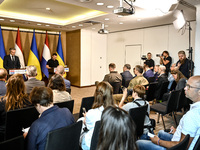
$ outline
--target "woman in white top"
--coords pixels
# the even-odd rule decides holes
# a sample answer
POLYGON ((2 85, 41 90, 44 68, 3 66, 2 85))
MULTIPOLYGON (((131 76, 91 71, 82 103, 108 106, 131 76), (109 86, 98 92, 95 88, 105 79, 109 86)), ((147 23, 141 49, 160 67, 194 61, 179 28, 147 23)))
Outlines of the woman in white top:
POLYGON ((56 74, 52 76, 49 82, 48 87, 52 89, 53 93, 53 103, 55 103, 67 101, 72 99, 70 94, 66 91, 66 87, 63 79, 60 75, 56 74))
POLYGON ((105 107, 106 108, 108 106, 114 106, 115 104, 114 100, 113 99, 113 90, 111 85, 107 82, 103 82, 105 81, 101 82, 97 85, 96 90, 94 96, 94 101, 92 109, 91 109, 85 114, 84 115, 84 126, 86 126, 89 131, 86 132, 82 134, 81 139, 81 146, 83 150, 88 150, 90 149, 90 145, 93 132, 93 131, 96 121, 99 121, 101 118, 102 113, 105 107))

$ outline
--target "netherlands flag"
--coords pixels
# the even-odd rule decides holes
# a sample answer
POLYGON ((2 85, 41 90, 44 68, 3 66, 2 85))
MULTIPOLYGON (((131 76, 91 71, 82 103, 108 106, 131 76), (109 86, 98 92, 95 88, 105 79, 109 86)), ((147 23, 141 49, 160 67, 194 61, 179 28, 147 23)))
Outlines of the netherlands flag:
POLYGON ((16 56, 18 56, 20 61, 21 68, 25 68, 24 58, 21 45, 20 35, 19 28, 18 29, 16 40, 15 46, 16 52, 16 56))
POLYGON ((50 51, 49 47, 48 36, 46 31, 46 37, 45 41, 42 55, 41 68, 42 72, 44 73, 47 78, 49 78, 49 73, 47 68, 46 67, 47 62, 50 58, 51 59, 50 51))

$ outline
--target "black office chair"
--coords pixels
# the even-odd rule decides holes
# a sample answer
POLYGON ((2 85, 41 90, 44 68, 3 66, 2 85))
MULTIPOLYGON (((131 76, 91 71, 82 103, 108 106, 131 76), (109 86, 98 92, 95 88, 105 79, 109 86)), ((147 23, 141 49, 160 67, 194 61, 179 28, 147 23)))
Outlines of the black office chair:
POLYGON ((194 150, 200 150, 200 135, 193 149, 194 150))
POLYGON ((150 83, 147 91, 146 92, 146 99, 144 100, 148 101, 151 101, 155 99, 154 92, 155 94, 157 84, 155 81, 154 83, 150 83))
POLYGON ((71 88, 66 88, 66 90, 70 95, 71 93, 71 88))
POLYGON ((98 143, 99 138, 99 134, 101 123, 101 121, 97 121, 95 124, 95 126, 93 132, 92 138, 91 141, 90 150, 96 150, 98 143))
POLYGON ((74 101, 75 100, 68 100, 70 101, 68 101, 56 103, 53 104, 56 105, 61 108, 68 108, 69 109, 71 113, 73 113, 74 101))
POLYGON ((183 140, 178 144, 168 149, 169 150, 187 150, 188 143, 189 143, 190 136, 188 133, 183 140))
POLYGON ((149 83, 151 83, 155 82, 155 77, 150 77, 147 79, 149 83))
POLYGON ((134 122, 135 122, 136 126, 136 131, 138 139, 143 133, 144 127, 144 122, 147 111, 148 105, 143 105, 145 106, 142 106, 130 109, 129 112, 130 115, 134 122))
POLYGON ((171 84, 170 91, 176 90, 175 89, 177 84, 176 81, 173 81, 172 86, 171 84))
POLYGON ((128 87, 131 80, 127 80, 126 82, 125 80, 125 85, 123 86, 127 88, 128 87))
POLYGON ((110 83, 113 88, 113 94, 119 94, 120 93, 120 89, 121 89, 122 82, 113 82, 111 83, 110 83))
POLYGON ((82 108, 83 110, 83 106, 86 110, 87 111, 92 108, 92 106, 94 102, 94 96, 91 97, 86 97, 82 98, 82 101, 79 113, 79 118, 84 116, 83 115, 83 113, 82 115, 83 111, 82 108))
MULTIPOLYGON (((160 116, 161 113, 162 123, 163 121, 164 130, 165 128, 166 130, 164 121, 163 116, 169 113, 172 113, 173 117, 175 116, 174 113, 175 108, 176 110, 177 105, 177 101, 179 97, 180 93, 180 90, 176 91, 172 91, 171 94, 170 93, 167 101, 167 104, 165 105, 161 103, 156 103, 158 104, 153 105, 150 107, 151 109, 152 110, 159 113, 160 116)), ((177 124, 176 120, 174 120, 176 125, 177 125, 177 124)), ((159 122, 159 117, 158 115, 158 119, 157 122, 159 122)))
POLYGON ((47 136, 47 140, 45 150, 79 150, 79 142, 80 136, 82 125, 82 121, 80 121, 70 126, 63 127, 49 132, 47 136))
POLYGON ((163 99, 162 98, 165 92, 166 93, 167 93, 169 81, 165 82, 163 82, 161 88, 160 86, 161 90, 159 94, 159 95, 156 96, 156 100, 158 101, 163 99))
POLYGON ((17 137, 1 142, 0 145, 0 150, 24 150, 25 148, 25 144, 23 135, 17 137))
POLYGON ((6 140, 19 136, 23 134, 22 129, 23 128, 25 128, 30 127, 33 122, 37 119, 38 119, 39 114, 35 107, 28 107, 30 108, 25 108, 21 109, 8 111, 6 114, 6 123, 5 140, 6 140))

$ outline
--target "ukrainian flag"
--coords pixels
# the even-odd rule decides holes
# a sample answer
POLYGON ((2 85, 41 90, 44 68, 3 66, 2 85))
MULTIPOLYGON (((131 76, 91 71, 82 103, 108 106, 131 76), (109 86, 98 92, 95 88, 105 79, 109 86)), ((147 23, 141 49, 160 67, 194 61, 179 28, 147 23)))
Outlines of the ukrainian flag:
POLYGON ((34 30, 33 35, 31 47, 29 54, 28 62, 27 66, 33 65, 36 66, 37 70, 37 74, 36 79, 41 80, 42 78, 41 69, 39 60, 39 56, 38 54, 36 40, 35 36, 35 32, 34 30))
MULTIPOLYGON (((62 47, 61 38, 61 36, 59 32, 59 36, 57 48, 57 59, 59 63, 59 65, 61 65, 65 67, 64 59, 62 47)), ((66 77, 66 73, 65 72, 64 77, 66 77)))
POLYGON ((3 68, 3 61, 4 57, 6 54, 5 53, 5 49, 3 39, 1 27, 0 25, 0 68, 3 68))

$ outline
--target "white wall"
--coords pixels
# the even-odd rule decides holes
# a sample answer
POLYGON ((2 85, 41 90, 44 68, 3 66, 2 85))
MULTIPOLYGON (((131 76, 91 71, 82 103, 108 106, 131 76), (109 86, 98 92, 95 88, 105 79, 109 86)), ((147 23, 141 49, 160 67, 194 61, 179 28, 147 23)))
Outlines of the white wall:
MULTIPOLYGON (((118 71, 121 72, 124 64, 125 56, 125 46, 128 45, 134 45, 141 44, 142 46, 142 54, 146 55, 149 51, 150 52, 152 53, 155 64, 159 64, 159 60, 160 60, 156 55, 156 54, 160 54, 165 50, 169 51, 171 58, 172 56, 172 61, 175 62, 179 59, 177 54, 179 50, 185 50, 188 56, 188 51, 186 51, 189 47, 188 40, 189 42, 189 37, 188 30, 185 31, 185 34, 181 35, 181 33, 174 29, 173 25, 167 25, 165 26, 161 26, 150 28, 141 29, 122 32, 112 33, 108 34, 107 47, 107 65, 112 62, 116 64, 117 68, 118 71)), ((194 50, 195 28, 195 22, 191 22, 192 30, 192 46, 194 50)), ((108 69, 105 71, 108 72, 108 69)), ((134 55, 133 58, 134 60, 134 55)))
POLYGON ((81 86, 87 86, 94 85, 95 81, 102 81, 104 76, 106 72, 106 61, 107 41, 107 35, 102 35, 90 29, 82 29, 81 32, 81 86))

